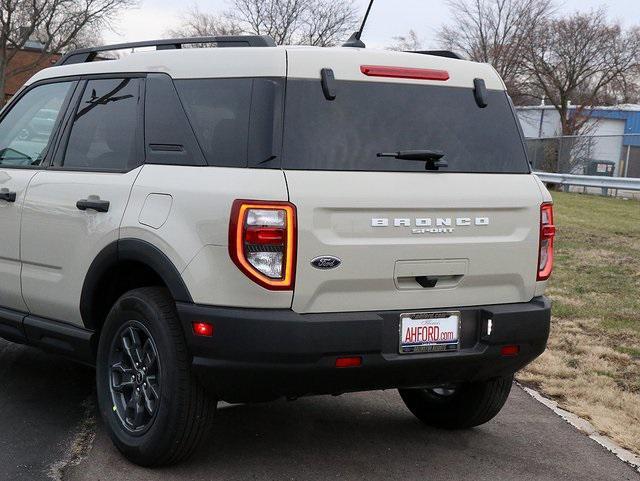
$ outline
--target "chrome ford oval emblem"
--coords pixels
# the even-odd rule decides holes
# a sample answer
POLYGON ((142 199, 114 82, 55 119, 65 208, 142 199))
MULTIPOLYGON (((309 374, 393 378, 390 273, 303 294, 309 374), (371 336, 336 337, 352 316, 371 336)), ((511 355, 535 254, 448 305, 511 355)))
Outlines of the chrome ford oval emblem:
POLYGON ((320 256, 315 258, 311 261, 311 265, 316 268, 323 270, 332 269, 337 267, 341 264, 341 260, 339 258, 332 256, 320 256))

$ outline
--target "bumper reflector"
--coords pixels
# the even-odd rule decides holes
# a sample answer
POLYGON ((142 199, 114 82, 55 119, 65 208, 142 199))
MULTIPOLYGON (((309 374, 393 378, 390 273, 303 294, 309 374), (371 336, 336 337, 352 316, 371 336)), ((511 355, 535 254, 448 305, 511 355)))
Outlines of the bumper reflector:
POLYGON ((345 357, 337 358, 335 363, 335 367, 338 368, 361 367, 362 363, 362 358, 358 356, 354 357, 345 357))
POLYGON ((202 322, 193 322, 192 325, 193 331, 196 336, 203 337, 212 337, 213 335, 214 329, 213 325, 208 323, 202 322))
POLYGON ((506 345, 501 348, 501 355, 504 357, 513 357, 518 355, 519 353, 519 346, 517 345, 506 345))

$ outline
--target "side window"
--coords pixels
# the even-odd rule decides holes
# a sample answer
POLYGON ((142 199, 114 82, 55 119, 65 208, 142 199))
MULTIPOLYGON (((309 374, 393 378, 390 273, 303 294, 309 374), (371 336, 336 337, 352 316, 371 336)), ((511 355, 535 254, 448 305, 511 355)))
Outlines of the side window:
POLYGON ((140 122, 141 96, 142 78, 127 78, 125 79, 100 79, 88 81, 74 117, 62 163, 63 167, 84 170, 130 170, 143 162, 143 155, 140 122))
POLYGON ((249 124, 251 105, 251 97, 253 78, 243 79, 206 79, 176 80, 175 85, 190 121, 194 129, 199 143, 210 166, 247 167, 249 124))
POLYGON ((65 100, 70 93, 74 82, 61 82, 41 85, 33 88, 24 94, 10 109, 0 124, 0 166, 11 166, 22 167, 37 166, 42 163, 50 140, 55 127, 62 113, 65 100))

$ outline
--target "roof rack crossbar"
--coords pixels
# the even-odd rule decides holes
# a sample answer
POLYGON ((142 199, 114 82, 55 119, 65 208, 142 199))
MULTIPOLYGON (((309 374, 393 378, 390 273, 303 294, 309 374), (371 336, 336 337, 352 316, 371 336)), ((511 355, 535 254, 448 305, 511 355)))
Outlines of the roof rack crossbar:
POLYGON ((74 50, 64 55, 56 64, 59 66, 80 63, 91 62, 97 57, 98 53, 117 50, 122 50, 146 47, 154 47, 158 50, 181 49, 183 45, 196 44, 218 44, 219 47, 275 47, 276 45, 273 39, 268 36, 251 36, 216 36, 155 40, 106 45, 97 47, 85 48, 74 50))
POLYGON ((426 50, 422 51, 410 51, 407 53, 414 53, 418 54, 438 56, 443 57, 455 59, 464 59, 460 55, 454 52, 446 50, 426 50))

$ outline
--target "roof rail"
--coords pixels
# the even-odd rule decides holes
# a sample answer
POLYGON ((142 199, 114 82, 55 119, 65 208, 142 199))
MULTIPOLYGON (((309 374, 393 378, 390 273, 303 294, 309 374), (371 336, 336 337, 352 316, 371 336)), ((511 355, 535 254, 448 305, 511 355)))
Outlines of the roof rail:
POLYGON ((276 45, 273 39, 268 36, 210 36, 208 37, 194 37, 174 39, 155 40, 116 44, 74 50, 64 55, 56 64, 56 66, 90 62, 94 61, 100 52, 138 48, 145 47, 154 47, 158 50, 181 49, 183 45, 196 44, 218 44, 218 47, 275 47, 276 45))
POLYGON ((427 50, 423 51, 411 51, 407 53, 414 53, 426 55, 430 55, 462 60, 463 58, 458 54, 454 52, 446 50, 427 50))

